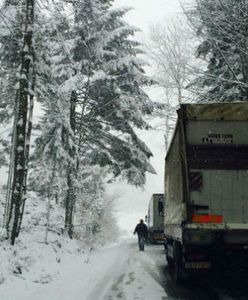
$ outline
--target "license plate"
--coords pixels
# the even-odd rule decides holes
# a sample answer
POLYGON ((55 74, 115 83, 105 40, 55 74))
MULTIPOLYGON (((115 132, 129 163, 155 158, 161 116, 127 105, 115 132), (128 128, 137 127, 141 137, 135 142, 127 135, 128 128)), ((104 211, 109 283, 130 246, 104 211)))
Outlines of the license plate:
POLYGON ((210 269, 211 267, 211 263, 209 262, 186 262, 185 264, 185 268, 190 269, 210 269))
POLYGON ((162 235, 160 236, 155 236, 154 239, 159 240, 163 240, 164 238, 162 235))

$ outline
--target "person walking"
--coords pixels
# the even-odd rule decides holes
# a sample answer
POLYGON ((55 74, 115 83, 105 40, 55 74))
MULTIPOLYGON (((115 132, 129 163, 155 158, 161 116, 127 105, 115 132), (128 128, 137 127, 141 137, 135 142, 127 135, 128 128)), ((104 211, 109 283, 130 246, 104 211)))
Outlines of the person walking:
POLYGON ((147 237, 148 231, 147 227, 144 223, 143 219, 141 219, 139 224, 136 225, 135 229, 133 234, 136 234, 137 232, 138 237, 138 241, 139 249, 140 251, 144 251, 144 246, 145 240, 147 237))

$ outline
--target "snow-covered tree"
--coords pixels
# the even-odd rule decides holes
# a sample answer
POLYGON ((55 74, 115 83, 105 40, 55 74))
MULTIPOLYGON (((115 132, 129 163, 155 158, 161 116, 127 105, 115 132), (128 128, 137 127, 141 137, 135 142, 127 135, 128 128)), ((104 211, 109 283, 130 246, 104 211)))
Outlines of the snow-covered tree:
MULTIPOLYGON (((140 185, 144 183, 146 171, 154 171, 147 160, 152 154, 134 132, 133 127, 149 128, 142 116, 151 111, 151 102, 140 86, 151 82, 144 76, 143 66, 144 62, 136 57, 140 52, 139 44, 130 38, 136 30, 128 25, 121 19, 127 11, 126 9, 116 10, 111 9, 110 1, 83 0, 72 3, 70 8, 75 18, 65 19, 58 7, 55 12, 60 11, 60 16, 53 25, 53 30, 49 63, 51 67, 49 77, 52 82, 51 91, 51 97, 57 99, 57 106, 63 107, 63 115, 67 118, 68 130, 65 131, 71 146, 62 145, 68 156, 63 161, 64 166, 67 170, 66 227, 68 232, 72 230, 74 205, 80 189, 77 175, 90 165, 108 166, 108 170, 116 176, 121 175, 129 180, 132 184, 140 185), (75 156, 77 152, 80 156, 75 156)), ((47 122, 46 127, 43 119, 43 137, 55 126, 55 122, 47 122)), ((37 146, 48 141, 37 139, 37 146)), ((49 114, 50 107, 44 100, 44 105, 49 107, 45 112, 49 114)), ((55 146, 54 153, 59 150, 55 146)), ((46 161, 54 159, 47 157, 46 161)), ((45 145, 41 148, 45 149, 45 145)))
POLYGON ((37 54, 37 98, 41 103, 43 110, 43 115, 37 133, 39 135, 35 142, 35 148, 32 157, 32 170, 30 178, 30 183, 33 188, 41 194, 47 194, 47 188, 43 189, 47 184, 52 191, 58 202, 62 203, 66 210, 65 227, 70 231, 72 220, 68 220, 68 216, 72 214, 73 210, 64 196, 70 192, 71 174, 70 170, 76 165, 75 158, 71 156, 73 151, 75 154, 74 132, 73 127, 70 121, 72 118, 71 110, 73 102, 71 101, 75 89, 76 80, 72 77, 75 73, 73 61, 71 58, 71 48, 73 44, 73 36, 69 26, 70 22, 66 16, 66 11, 60 2, 53 2, 49 7, 49 11, 43 16, 44 20, 39 20, 40 27, 37 33, 37 44, 40 51, 37 54), (50 178, 52 173, 56 173, 51 182, 50 178), (42 44, 43 39, 46 39, 46 43, 42 44), (64 195, 62 200, 61 195, 64 195))
POLYGON ((0 21, 0 78, 1 76, 0 85, 0 95, 1 99, 0 108, 0 120, 1 124, 4 122, 9 121, 13 115, 13 111, 15 104, 18 79, 16 75, 18 69, 20 65, 20 57, 22 33, 21 31, 22 21, 22 9, 23 1, 9 0, 5 0, 2 5, 0 9, 1 16, 0 21))
POLYGON ((114 203, 115 197, 106 194, 105 189, 106 183, 106 177, 108 177, 108 171, 98 166, 88 166, 88 168, 84 168, 80 173, 80 177, 83 183, 80 188, 80 198, 78 204, 76 218, 76 226, 75 230, 80 239, 87 241, 87 245, 91 247, 104 244, 109 241, 115 241, 118 237, 118 229, 117 222, 114 216, 114 203))
POLYGON ((36 1, 30 0, 16 1, 12 0, 4 2, 1 13, 3 25, 0 34, 1 38, 0 49, 2 55, 1 64, 1 76, 4 80, 2 92, 2 104, 1 111, 2 115, 6 115, 5 120, 8 121, 14 115, 14 121, 12 137, 12 146, 9 171, 8 186, 5 215, 5 225, 7 229, 11 234, 11 242, 13 243, 20 230, 26 197, 26 185, 28 169, 28 163, 31 135, 34 100, 34 95, 41 100, 47 99, 48 94, 51 96, 50 90, 51 84, 48 80, 49 76, 49 65, 46 60, 48 50, 49 46, 44 41, 47 37, 49 25, 44 22, 47 20, 46 13, 41 12, 43 1, 40 1, 36 7, 36 1))
POLYGON ((31 157, 30 168, 31 166, 31 171, 29 180, 30 184, 30 188, 38 193, 44 199, 47 195, 47 188, 52 189, 53 198, 58 197, 61 205, 63 201, 62 195, 66 193, 66 168, 69 157, 66 147, 71 142, 67 140, 69 135, 67 131, 70 130, 69 122, 63 111, 62 104, 52 101, 46 105, 47 106, 42 117, 40 127, 37 131, 38 136, 35 141, 35 150, 31 157), (51 177, 55 168, 55 173, 53 177, 51 177))
POLYGON ((6 40, 2 38, 1 49, 4 57, 7 57, 6 64, 7 70, 2 67, 3 71, 2 75, 8 83, 4 88, 4 92, 8 91, 8 87, 15 81, 17 84, 15 93, 11 88, 10 96, 12 101, 6 98, 4 106, 5 112, 7 107, 12 104, 16 111, 14 120, 13 131, 13 154, 11 159, 13 162, 13 177, 11 170, 9 175, 13 179, 9 182, 12 191, 8 200, 6 215, 6 226, 10 236, 11 243, 14 244, 16 236, 18 236, 26 194, 27 164, 29 152, 30 137, 32 125, 32 114, 35 76, 34 67, 33 29, 35 6, 35 0, 28 0, 24 1, 6 1, 3 6, 3 18, 1 18, 5 26, 0 35, 6 38, 10 37, 10 45, 6 44, 6 40), (18 78, 13 79, 17 72, 18 78), (4 30, 8 32, 5 37, 4 30), (13 49, 7 48, 13 45, 13 49))
POLYGON ((17 100, 17 94, 16 90, 18 81, 16 74, 20 65, 20 57, 19 57, 21 41, 21 32, 20 23, 22 18, 21 9, 21 1, 19 2, 13 0, 3 1, 2 6, 0 6, 0 12, 1 16, 0 21, 0 100, 0 120, 1 128, 4 129, 4 134, 1 135, 4 140, 1 144, 0 151, 1 160, 0 165, 7 162, 11 146, 11 138, 8 136, 11 132, 11 128, 10 123, 13 122, 12 118, 16 111, 14 108, 17 100))
POLYGON ((65 206, 65 229, 72 237, 74 207, 82 189, 79 183, 79 172, 91 169, 95 164, 105 168, 116 177, 121 176, 136 185, 144 184, 146 171, 155 172, 149 162, 151 152, 136 134, 135 128, 144 129, 149 128, 143 116, 152 112, 152 104, 141 87, 151 83, 144 73, 144 61, 137 57, 141 52, 139 44, 133 38, 136 29, 123 22, 123 17, 128 9, 112 9, 112 1, 103 0, 55 1, 45 1, 37 0, 39 5, 35 6, 36 0, 6 0, 1 10, 1 24, 3 29, 0 33, 1 93, 2 99, 0 115, 0 122, 14 120, 12 148, 9 182, 9 202, 6 206, 6 227, 11 233, 11 240, 13 244, 20 230, 26 196, 26 185, 34 100, 39 101, 43 109, 43 116, 36 132, 38 136, 32 156, 32 172, 30 178, 31 187, 43 194, 45 189, 50 191, 54 188, 54 193, 65 206), (62 185, 66 195, 65 199, 60 199, 62 185))
POLYGON ((147 160, 152 154, 134 132, 133 127, 142 128, 148 128, 148 124, 144 120, 144 115, 151 111, 151 102, 140 86, 150 83, 143 70, 144 62, 136 56, 142 52, 137 42, 130 38, 136 30, 123 21, 123 17, 128 9, 112 9, 102 1, 89 1, 84 1, 84 3, 77 12, 81 23, 78 23, 79 35, 75 50, 75 59, 81 62, 81 71, 84 81, 78 95, 78 103, 81 108, 81 112, 78 116, 77 131, 81 148, 91 148, 92 164, 110 165, 115 176, 122 175, 128 179, 130 183, 139 185, 144 183, 145 171, 153 171, 147 160))
POLYGON ((156 72, 155 76, 156 80, 160 86, 174 94, 173 100, 177 105, 187 100, 189 92, 188 89, 188 85, 194 74, 192 74, 194 54, 194 36, 188 24, 184 18, 168 20, 166 24, 159 23, 150 27, 150 41, 148 54, 153 63, 156 65, 156 72))
POLYGON ((198 56, 205 59, 207 63, 207 68, 201 77, 195 81, 196 87, 202 91, 200 98, 205 101, 247 101, 248 95, 248 50, 247 37, 248 39, 247 22, 248 6, 246 0, 242 1, 228 0, 197 0, 195 10, 190 15, 193 23, 197 30, 197 32, 202 39, 197 51, 198 56))
POLYGON ((192 94, 189 89, 189 84, 195 76, 194 71, 194 46, 194 35, 184 17, 176 18, 178 19, 168 19, 163 22, 165 23, 158 23, 151 26, 150 31, 150 39, 147 45, 147 55, 151 62, 152 68, 151 68, 157 85, 162 90, 160 102, 162 100, 164 104, 164 109, 157 115, 163 119, 163 129, 165 132, 165 148, 168 149, 169 143, 176 121, 176 108, 182 103, 186 101, 192 101, 192 94))

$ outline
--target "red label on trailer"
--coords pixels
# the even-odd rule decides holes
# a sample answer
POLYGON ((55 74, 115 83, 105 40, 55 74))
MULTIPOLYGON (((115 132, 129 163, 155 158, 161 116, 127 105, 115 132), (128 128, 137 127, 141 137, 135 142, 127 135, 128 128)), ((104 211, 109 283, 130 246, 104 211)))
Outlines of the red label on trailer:
POLYGON ((223 223, 223 216, 221 215, 200 215, 194 214, 192 217, 192 222, 195 223, 213 223, 217 224, 219 223, 223 223))

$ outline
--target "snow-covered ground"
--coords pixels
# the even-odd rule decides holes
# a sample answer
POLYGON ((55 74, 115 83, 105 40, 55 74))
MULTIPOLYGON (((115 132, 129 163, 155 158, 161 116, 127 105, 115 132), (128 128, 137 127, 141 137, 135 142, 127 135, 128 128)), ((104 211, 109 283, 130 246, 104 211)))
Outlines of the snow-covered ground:
MULTIPOLYGON (((99 235, 88 236, 82 235, 84 223, 75 223, 75 238, 71 240, 64 232, 64 210, 54 203, 50 203, 50 218, 48 223, 47 216, 47 202, 39 198, 33 193, 29 193, 21 233, 14 246, 10 245, 8 240, 4 240, 4 234, 0 231, 0 300, 114 300, 118 299, 127 300, 173 300, 177 299, 186 300, 243 300, 248 299, 248 277, 243 274, 242 278, 238 276, 227 278, 219 284, 212 279, 203 280, 200 276, 193 281, 189 281, 182 285, 177 285, 173 280, 173 273, 166 265, 163 245, 146 245, 145 252, 138 252, 137 237, 132 235, 131 227, 121 234, 117 232, 116 224, 112 224, 112 231, 103 232, 99 235)), ((0 211, 3 211, 4 199, 0 193, 0 211)), ((0 224, 4 223, 0 213, 0 224)), ((126 219, 126 224, 131 220, 126 219)))
MULTIPOLYGON (((65 239, 63 243, 59 245, 54 242, 50 245, 40 244, 39 248, 33 247, 31 242, 27 245, 26 250, 19 248, 20 253, 15 254, 16 262, 12 259, 12 263, 5 262, 13 267, 11 276, 5 279, 0 285, 0 300, 78 300, 131 299, 155 300, 160 299, 166 295, 163 289, 147 270, 157 271, 156 265, 149 253, 153 249, 149 248, 146 252, 139 252, 136 239, 124 240, 110 247, 105 247, 97 251, 90 252, 80 250, 80 242, 74 241, 72 242, 65 239), (37 257, 37 261, 29 261, 31 257, 37 257)), ((6 249, 6 253, 10 253, 9 249, 6 249)), ((11 255, 17 250, 13 249, 11 255)), ((3 252, 0 257, 3 259, 3 252)), ((7 259, 11 259, 10 255, 7 259)))
MULTIPOLYGON (((22 229, 13 247, 5 237, 4 232, 0 232, 0 300, 79 300, 132 299, 155 300, 161 298, 165 293, 160 285, 150 274, 147 268, 156 272, 156 264, 153 259, 151 246, 146 248, 147 252, 138 252, 137 237, 127 231, 120 234, 115 230, 89 237, 82 236, 82 224, 75 224, 75 236, 72 240, 63 231, 64 224, 63 209, 54 203, 50 203, 50 220, 47 219, 47 202, 38 198, 35 194, 30 192, 26 206, 22 229)), ((0 204, 3 212, 4 199, 1 195, 0 204)), ((4 222, 0 214, 0 225, 4 222)), ((164 255, 160 254, 163 259, 164 265, 164 255)))

